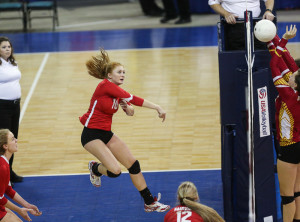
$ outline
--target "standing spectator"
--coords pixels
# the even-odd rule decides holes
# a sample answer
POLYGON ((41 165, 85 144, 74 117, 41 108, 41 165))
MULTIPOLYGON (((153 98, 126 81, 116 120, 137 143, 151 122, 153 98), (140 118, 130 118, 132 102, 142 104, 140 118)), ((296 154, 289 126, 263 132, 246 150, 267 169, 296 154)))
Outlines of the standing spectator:
POLYGON ((31 221, 30 216, 29 218, 28 212, 36 216, 40 216, 42 214, 36 206, 29 203, 25 200, 11 187, 10 178, 9 160, 14 152, 17 152, 18 148, 17 144, 17 140, 14 136, 12 132, 7 129, 1 129, 0 132, 0 222, 17 222, 21 221, 17 215, 13 211, 17 212, 21 217, 28 221, 31 221), (24 207, 21 208, 10 201, 3 195, 5 194, 13 200, 24 207))
POLYGON ((177 1, 177 10, 174 2, 174 0, 162 0, 165 12, 165 16, 160 20, 161 23, 165 23, 169 22, 169 21, 177 18, 179 14, 179 19, 174 23, 177 24, 184 24, 189 23, 192 21, 191 18, 190 5, 189 0, 175 0, 177 1), (177 13, 177 11, 178 8, 178 12, 180 13, 177 13))
POLYGON ((279 182, 283 213, 283 222, 300 222, 300 132, 300 105, 298 96, 300 92, 300 77, 299 68, 285 47, 288 41, 296 36, 297 28, 291 26, 289 30, 287 27, 282 39, 277 36, 270 42, 267 44, 271 55, 272 56, 270 64, 274 84, 279 94, 279 95, 276 99, 276 118, 277 139, 280 145, 280 150, 278 155, 277 166, 278 178, 279 182))
POLYGON ((158 202, 160 199, 160 193, 157 199, 153 197, 147 185, 141 170, 139 162, 132 154, 128 146, 115 134, 111 130, 112 120, 113 114, 117 112, 120 105, 124 112, 129 116, 134 116, 134 109, 131 104, 156 110, 159 118, 166 119, 166 112, 160 106, 136 96, 130 94, 120 87, 123 83, 125 79, 125 69, 119 62, 111 62, 106 51, 101 48, 100 54, 87 61, 86 66, 90 75, 98 79, 104 79, 98 85, 90 101, 90 105, 88 111, 80 118, 80 122, 84 125, 84 127, 81 137, 82 146, 90 153, 96 157, 101 162, 90 161, 88 166, 90 171, 90 180, 93 185, 97 187, 101 187, 101 176, 104 175, 113 178, 120 176, 121 170, 119 162, 128 169, 132 182, 144 200, 144 208, 145 212, 164 212, 171 207, 158 202))
POLYGON ((162 16, 164 12, 164 10, 159 7, 156 3, 155 0, 139 0, 142 10, 143 11, 145 15, 150 16, 162 16))
POLYGON ((166 214, 164 218, 164 222, 176 222, 180 221, 201 222, 225 222, 219 214, 213 209, 197 202, 199 199, 198 192, 196 186, 191 182, 187 181, 180 184, 177 191, 177 198, 179 202, 179 205, 173 208, 166 214))
MULTIPOLYGON (((225 18, 226 22, 224 25, 225 43, 225 50, 244 50, 245 48, 244 22, 235 20, 238 18, 244 20, 244 11, 249 10, 247 11, 252 11, 253 18, 259 17, 261 15, 261 11, 260 0, 248 0, 247 2, 244 0, 209 0, 208 3, 213 10, 225 18)), ((262 17, 263 19, 267 19, 273 21, 274 17, 273 12, 274 0, 264 0, 266 9, 262 17)), ((266 45, 254 38, 255 44, 255 49, 266 49, 266 45)))
MULTIPOLYGON (((17 139, 18 135, 19 125, 20 109, 21 89, 19 81, 21 77, 21 73, 13 55, 13 48, 11 43, 9 39, 5 37, 0 37, 0 128, 6 128, 10 130, 15 136, 17 139)), ((23 182, 23 177, 17 175, 12 169, 14 154, 10 159, 10 179, 12 183, 19 182, 23 182)))

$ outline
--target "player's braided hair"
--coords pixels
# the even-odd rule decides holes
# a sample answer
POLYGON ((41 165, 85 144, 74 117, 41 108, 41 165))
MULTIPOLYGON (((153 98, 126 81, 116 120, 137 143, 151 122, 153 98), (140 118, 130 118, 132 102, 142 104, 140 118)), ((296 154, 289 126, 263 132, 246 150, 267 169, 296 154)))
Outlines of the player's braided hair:
MULTIPOLYGON (((11 54, 9 58, 8 59, 11 63, 12 65, 17 66, 17 64, 13 55, 13 47, 10 41, 7 37, 1 36, 0 37, 0 44, 5 41, 9 42, 9 43, 11 47, 11 54)), ((0 65, 2 65, 2 61, 0 59, 0 65)))
POLYGON ((0 155, 3 155, 5 153, 5 149, 3 147, 6 143, 7 145, 8 139, 8 135, 10 131, 7 129, 0 129, 0 155))
POLYGON ((116 66, 122 65, 120 63, 116 62, 111 62, 109 57, 107 53, 104 49, 101 48, 100 50, 100 54, 94 56, 86 62, 86 66, 88 70, 88 73, 92 76, 99 79, 103 79, 107 78, 109 72, 110 74, 116 66))

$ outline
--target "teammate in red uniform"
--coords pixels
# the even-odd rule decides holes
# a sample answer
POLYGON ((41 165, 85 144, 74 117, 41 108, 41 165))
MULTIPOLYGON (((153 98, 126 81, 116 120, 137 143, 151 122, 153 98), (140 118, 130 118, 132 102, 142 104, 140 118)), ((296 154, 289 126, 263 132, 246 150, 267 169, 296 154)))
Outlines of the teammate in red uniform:
POLYGON ((276 99, 276 120, 277 136, 280 146, 280 150, 278 156, 277 167, 280 190, 283 208, 283 222, 300 222, 300 104, 299 100, 300 84, 300 79, 299 68, 285 47, 289 39, 296 37, 297 28, 291 25, 290 30, 287 26, 286 31, 281 41, 277 35, 272 41, 267 44, 272 57, 270 64, 274 84, 279 94, 279 95, 276 99))
POLYGON ((177 198, 180 203, 179 205, 173 208, 165 215, 164 222, 220 222, 224 222, 224 221, 215 210, 209 207, 204 205, 197 202, 199 199, 198 192, 196 186, 191 182, 187 181, 180 184, 177 191, 177 198))
POLYGON ((17 215, 13 211, 17 212, 21 216, 28 221, 32 221, 28 214, 28 212, 36 216, 40 216, 42 214, 35 205, 30 204, 25 200, 11 187, 10 178, 10 173, 9 160, 14 152, 18 150, 17 144, 17 140, 11 132, 7 129, 0 129, 0 222, 19 222, 21 221, 17 215), (19 204, 25 208, 22 208, 19 207, 7 199, 4 195, 5 194, 13 200, 19 204))
POLYGON ((168 210, 170 206, 159 203, 160 195, 159 193, 158 198, 154 198, 148 188, 140 167, 139 161, 135 159, 128 147, 120 138, 111 131, 111 127, 113 114, 117 112, 120 105, 126 114, 130 116, 134 115, 134 109, 132 105, 140 106, 156 110, 159 117, 164 121, 166 117, 166 112, 160 106, 136 96, 130 94, 118 86, 124 83, 125 75, 125 69, 119 62, 111 62, 106 51, 101 48, 100 54, 88 60, 86 64, 89 74, 98 79, 104 79, 98 85, 91 99, 89 109, 79 120, 84 126, 81 138, 82 146, 99 160, 100 164, 94 161, 89 161, 90 179, 91 183, 97 187, 101 187, 101 181, 100 177, 103 175, 113 178, 117 177, 122 173, 118 161, 128 169, 132 182, 143 198, 145 203, 144 208, 145 212, 150 212, 154 211, 161 212, 168 210))

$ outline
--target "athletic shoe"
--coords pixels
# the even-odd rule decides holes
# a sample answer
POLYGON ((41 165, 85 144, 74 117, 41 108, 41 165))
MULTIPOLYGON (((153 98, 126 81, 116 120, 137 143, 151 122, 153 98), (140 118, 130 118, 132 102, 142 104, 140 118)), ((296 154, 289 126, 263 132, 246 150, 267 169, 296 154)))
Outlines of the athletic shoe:
POLYGON ((94 185, 92 186, 99 187, 101 186, 101 179, 100 177, 95 175, 92 170, 92 166, 96 163, 98 163, 94 161, 90 161, 88 165, 88 166, 90 173, 90 182, 94 185))
POLYGON ((158 198, 155 197, 153 203, 149 205, 144 204, 144 208, 145 212, 151 212, 155 211, 160 212, 164 212, 170 209, 170 206, 169 205, 165 205, 159 202, 157 202, 161 199, 161 195, 162 194, 158 193, 158 198))

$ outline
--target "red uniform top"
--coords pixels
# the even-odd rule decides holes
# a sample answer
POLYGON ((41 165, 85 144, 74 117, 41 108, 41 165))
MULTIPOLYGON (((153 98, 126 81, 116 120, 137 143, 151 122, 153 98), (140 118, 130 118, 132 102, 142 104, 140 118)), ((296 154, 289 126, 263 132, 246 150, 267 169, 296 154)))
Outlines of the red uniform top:
POLYGON ((6 157, 2 155, 0 158, 0 219, 4 217, 6 214, 7 213, 4 206, 7 202, 8 201, 4 194, 8 195, 12 200, 16 192, 12 189, 10 181, 10 171, 9 162, 6 158, 6 157))
POLYGON ((296 100, 298 97, 298 93, 288 85, 289 78, 292 73, 288 67, 290 67, 292 71, 297 71, 297 67, 294 61, 287 51, 285 46, 288 40, 282 39, 279 41, 274 41, 273 43, 269 43, 268 45, 272 58, 270 64, 274 84, 279 94, 276 100, 276 113, 275 120, 276 118, 277 138, 281 146, 286 146, 300 141, 300 102, 296 100), (277 45, 275 49, 276 43, 277 45))
POLYGON ((170 210, 165 216, 164 218, 164 222, 204 222, 204 221, 201 216, 196 213, 186 206, 178 205, 170 210))
POLYGON ((95 129, 99 129, 109 131, 111 130, 111 127, 113 114, 117 112, 119 105, 119 100, 122 99, 126 100, 126 101, 138 106, 143 106, 144 99, 138 97, 130 94, 115 84, 106 79, 105 79, 99 83, 91 99, 89 108, 87 112, 81 118, 80 116, 80 121, 85 127, 95 129))

